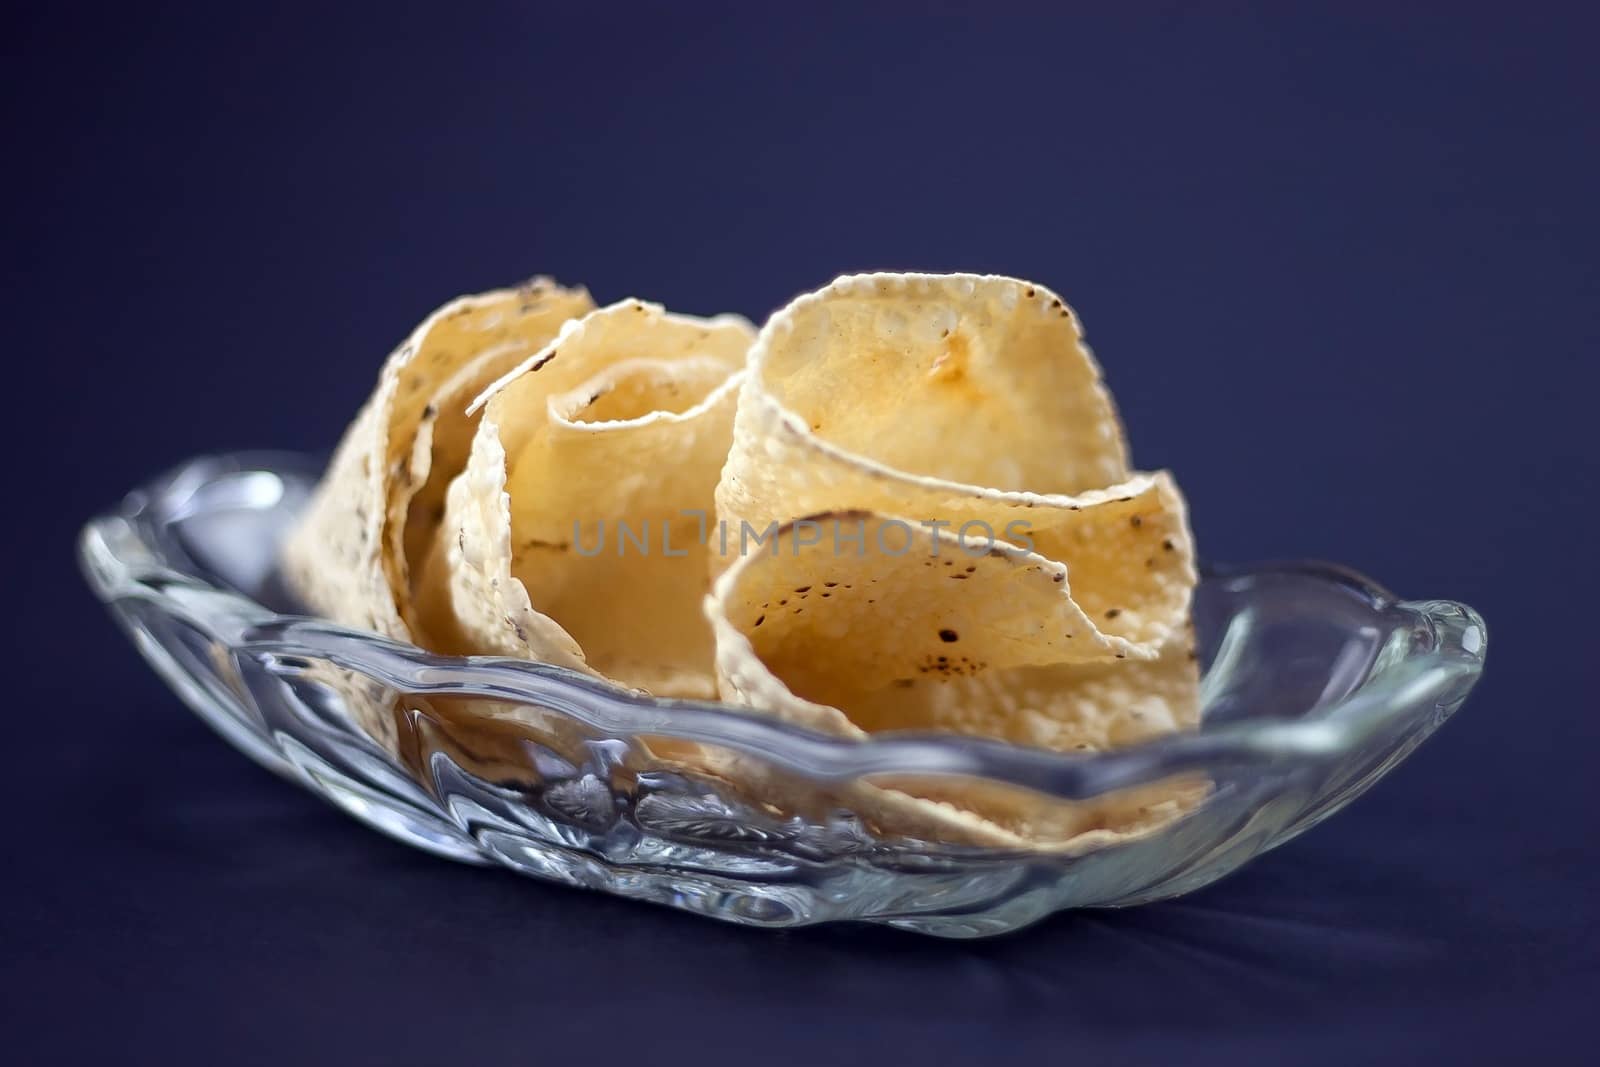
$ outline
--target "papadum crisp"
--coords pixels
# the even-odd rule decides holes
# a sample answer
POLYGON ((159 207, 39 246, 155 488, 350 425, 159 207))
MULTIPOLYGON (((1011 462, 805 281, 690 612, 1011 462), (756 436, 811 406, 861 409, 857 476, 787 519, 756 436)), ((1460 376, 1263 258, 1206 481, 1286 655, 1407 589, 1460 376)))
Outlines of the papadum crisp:
POLYGON ((585 289, 566 289, 543 277, 523 286, 458 298, 437 309, 396 349, 383 366, 376 389, 344 437, 303 519, 286 543, 283 555, 286 578, 310 607, 331 618, 405 640, 425 641, 412 608, 411 571, 418 560, 406 553, 407 544, 431 543, 445 486, 462 470, 473 421, 467 406, 486 385, 548 342, 567 320, 594 307, 585 289))
MULTIPOLYGON (((1189 607, 1197 575, 1185 501, 1170 473, 1133 470, 1122 424, 1073 310, 1043 285, 993 275, 869 274, 846 276, 779 309, 758 332, 739 316, 689 317, 632 298, 596 310, 586 292, 545 281, 455 301, 434 313, 390 359, 285 552, 285 575, 310 606, 329 617, 448 653, 507 655, 557 665, 660 696, 706 698, 847 739, 898 731, 956 733, 1066 752, 1107 750, 1199 724, 1199 688, 1189 607)), ((739 784, 779 810, 848 807, 883 832, 959 844, 1076 852, 1147 832, 1195 805, 1205 783, 1174 781, 1080 803, 1056 802, 1024 790, 962 778, 879 776, 810 795, 746 756, 662 738, 642 758, 739 784)), ((394 742, 380 694, 347 694, 368 731, 394 742)), ((457 701, 453 722, 483 714, 504 729, 517 709, 457 701)))
POLYGON ((451 487, 434 553, 429 588, 445 590, 464 650, 516 655, 596 673, 625 685, 665 696, 708 697, 715 695, 712 639, 700 606, 710 582, 706 535, 717 477, 728 451, 738 385, 754 329, 736 315, 705 319, 666 313, 660 306, 627 299, 571 322, 549 346, 499 381, 479 400, 484 410, 466 469, 451 487))

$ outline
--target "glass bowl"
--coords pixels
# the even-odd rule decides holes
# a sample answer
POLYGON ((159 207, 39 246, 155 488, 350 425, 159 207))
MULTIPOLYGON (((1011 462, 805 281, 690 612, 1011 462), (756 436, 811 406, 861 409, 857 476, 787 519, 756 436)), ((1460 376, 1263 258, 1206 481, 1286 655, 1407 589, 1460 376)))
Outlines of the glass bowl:
POLYGON ((650 699, 556 667, 513 660, 449 657, 296 613, 276 574, 277 549, 321 470, 313 460, 284 453, 201 457, 128 496, 119 509, 90 523, 80 538, 81 561, 91 585, 154 668, 201 717, 244 753, 394 838, 439 855, 660 903, 744 925, 778 927, 842 920, 869 921, 945 937, 979 937, 1014 930, 1062 908, 1136 905, 1201 888, 1336 812, 1396 765, 1460 706, 1482 671, 1486 629, 1472 609, 1447 601, 1401 601, 1357 574, 1328 564, 1291 563, 1208 569, 1196 593, 1195 615, 1204 675, 1202 729, 1104 753, 1063 754, 950 735, 878 735, 866 742, 832 738, 711 704, 650 699), (849 806, 850 784, 950 776, 980 778, 1043 803, 1074 805, 1167 780, 1208 781, 1203 802, 1151 832, 1103 847, 1045 851, 992 850, 895 837, 849 806), (659 759, 658 753, 685 744, 759 768, 760 789, 659 759), (348 695, 379 693, 393 712, 381 723, 356 721, 348 695))

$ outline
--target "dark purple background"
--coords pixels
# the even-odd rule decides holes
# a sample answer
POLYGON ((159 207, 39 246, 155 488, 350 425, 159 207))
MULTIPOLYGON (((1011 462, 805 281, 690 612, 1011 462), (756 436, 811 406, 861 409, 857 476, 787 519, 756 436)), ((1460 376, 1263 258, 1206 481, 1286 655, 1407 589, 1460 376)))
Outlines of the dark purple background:
POLYGON ((387 1062, 486 1064, 625 1055, 777 1063, 1392 1061, 1583 1060, 1600 991, 1600 706, 1595 647, 1599 182, 1595 19, 1553 5, 1341 5, 1342 14, 1229 7, 1226 15, 1040 14, 1003 4, 987 16, 755 17, 757 5, 642 7, 579 23, 522 5, 457 5, 351 14, 218 4, 158 15, 67 6, 11 12, 0 41, 5 126, 7 615, 0 893, 0 1044, 15 1062, 315 1063, 371 1047, 387 1062), (1489 676, 1460 717, 1349 812, 1213 888, 1171 905, 1062 917, 1000 942, 958 945, 848 927, 774 936, 433 860, 381 839, 230 752, 161 687, 88 596, 69 555, 77 526, 128 487, 190 454, 237 447, 330 447, 394 342, 445 297, 545 272, 588 284, 602 302, 637 294, 689 312, 765 312, 841 271, 868 267, 1006 271, 1053 285, 1079 307, 1146 465, 1176 468, 1210 558, 1324 556, 1352 564, 1409 595, 1465 599, 1490 620, 1489 676))

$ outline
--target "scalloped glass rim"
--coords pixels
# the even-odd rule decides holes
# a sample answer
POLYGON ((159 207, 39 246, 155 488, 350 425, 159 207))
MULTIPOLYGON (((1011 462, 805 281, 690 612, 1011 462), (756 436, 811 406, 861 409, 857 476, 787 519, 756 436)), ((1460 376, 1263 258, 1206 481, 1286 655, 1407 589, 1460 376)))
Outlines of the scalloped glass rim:
POLYGON ((1064 754, 951 735, 881 735, 864 742, 839 739, 707 703, 651 699, 557 667, 507 659, 444 657, 373 634, 269 608, 289 603, 275 584, 275 545, 321 468, 297 455, 262 453, 201 457, 129 495, 120 508, 86 525, 79 553, 91 585, 160 673, 204 719, 259 763, 298 780, 384 832, 439 854, 473 862, 497 861, 529 874, 651 899, 749 925, 789 925, 843 918, 874 920, 945 936, 979 936, 1015 928, 1061 907, 1122 905, 1169 896, 1203 885, 1327 816, 1367 788, 1458 708, 1482 670, 1487 632, 1476 612, 1449 601, 1402 601, 1353 571, 1327 564, 1298 562, 1207 569, 1195 606, 1205 670, 1203 729, 1103 753, 1064 754), (1189 773, 1210 777, 1214 792, 1201 808, 1147 838, 1079 854, 1011 853, 877 837, 846 812, 817 826, 756 811, 706 782, 627 781, 616 759, 599 754, 591 766, 557 759, 568 781, 605 782, 613 833, 569 824, 560 805, 528 815, 561 786, 531 753, 527 773, 546 777, 508 802, 504 788, 432 758, 421 776, 334 713, 329 693, 307 701, 307 666, 315 662, 418 698, 483 697, 555 712, 592 739, 674 738, 726 748, 818 786, 882 774, 975 776, 1077 801, 1189 773), (708 811, 657 836, 637 808, 660 797, 704 800, 708 811), (924 899, 897 881, 912 856, 957 875, 924 899), (807 864, 799 893, 782 878, 748 876, 752 849, 789 866, 807 864), (855 877, 845 897, 821 874, 862 861, 875 856, 876 881, 855 877), (997 865, 1029 875, 1004 889, 982 890, 981 874, 997 865), (491 844, 485 840, 484 796, 520 809, 499 815, 491 844), (262 672, 279 684, 270 700, 244 676, 262 672))

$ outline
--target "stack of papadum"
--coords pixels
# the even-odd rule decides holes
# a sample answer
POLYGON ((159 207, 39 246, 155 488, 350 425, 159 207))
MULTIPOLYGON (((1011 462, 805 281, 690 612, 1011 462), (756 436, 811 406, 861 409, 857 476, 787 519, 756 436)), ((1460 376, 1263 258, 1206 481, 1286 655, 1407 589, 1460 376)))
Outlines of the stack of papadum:
MULTIPOLYGON (((1131 471, 1122 426, 1072 310, 1045 287, 998 276, 877 274, 844 277, 781 308, 758 333, 741 317, 691 318, 633 299, 596 309, 587 292, 544 281, 454 301, 432 314, 390 358, 285 552, 285 574, 308 605, 325 616, 442 652, 520 657, 570 668, 659 696, 719 699, 736 708, 851 739, 887 731, 948 731, 1063 751, 1099 751, 1198 724, 1198 682, 1188 610, 1196 576, 1184 501, 1169 474, 1131 471)), ((846 784, 831 798, 887 832, 960 844, 1077 851, 1148 831, 1189 807, 1204 787, 1177 782, 1074 805, 968 778, 928 777, 846 784)), ((779 810, 808 804, 754 761, 716 750, 661 744, 660 759, 755 787, 779 810)), ((375 694, 345 693, 367 729, 393 744, 389 711, 375 694)))

